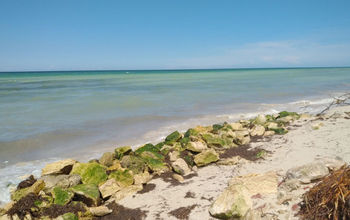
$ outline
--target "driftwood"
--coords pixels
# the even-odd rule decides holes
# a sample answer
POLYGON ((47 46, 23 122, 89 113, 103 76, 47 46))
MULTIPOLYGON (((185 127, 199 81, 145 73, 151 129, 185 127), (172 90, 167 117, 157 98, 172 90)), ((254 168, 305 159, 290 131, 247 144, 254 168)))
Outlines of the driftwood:
POLYGON ((334 100, 324 109, 319 113, 316 115, 321 115, 323 114, 331 108, 335 106, 339 106, 350 105, 350 93, 346 93, 337 97, 334 97, 334 100))

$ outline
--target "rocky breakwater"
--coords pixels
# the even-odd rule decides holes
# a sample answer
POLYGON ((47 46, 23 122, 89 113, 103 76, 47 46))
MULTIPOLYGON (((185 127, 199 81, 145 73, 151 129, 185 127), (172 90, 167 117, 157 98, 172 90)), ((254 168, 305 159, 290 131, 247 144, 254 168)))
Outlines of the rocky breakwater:
MULTIPOLYGON (((164 141, 155 145, 151 144, 146 144, 133 151, 131 147, 127 146, 116 148, 114 152, 105 152, 100 159, 82 163, 69 159, 49 164, 42 170, 42 175, 38 180, 31 177, 19 184, 16 190, 12 192, 12 202, 0 210, 0 219, 90 219, 108 215, 118 215, 113 209, 114 205, 124 198, 142 190, 145 184, 154 177, 169 174, 174 180, 179 182, 188 177, 200 167, 213 163, 224 164, 234 164, 240 154, 239 148, 244 146, 246 151, 250 142, 263 138, 267 138, 275 134, 282 135, 288 132, 287 126, 292 121, 302 117, 296 113, 284 111, 274 115, 261 115, 249 120, 242 120, 232 123, 215 124, 211 126, 199 126, 189 129, 183 134, 176 131, 167 136, 164 141)), ((247 177, 251 184, 232 183, 226 191, 218 198, 210 209, 210 213, 214 216, 226 218, 231 217, 241 217, 250 209, 251 203, 247 195, 254 194, 256 187, 253 182, 266 182, 268 186, 264 192, 268 193, 275 192, 276 179, 275 174, 266 174, 269 178, 265 179, 265 176, 255 176, 247 177)), ((244 152, 243 157, 248 155, 256 159, 262 158, 265 151, 256 151, 244 152)))

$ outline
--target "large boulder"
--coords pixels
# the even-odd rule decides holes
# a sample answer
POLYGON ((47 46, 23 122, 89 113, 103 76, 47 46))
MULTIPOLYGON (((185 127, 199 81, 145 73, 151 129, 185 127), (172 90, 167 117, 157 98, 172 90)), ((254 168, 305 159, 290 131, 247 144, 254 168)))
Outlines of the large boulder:
POLYGON ((88 206, 97 206, 100 202, 100 194, 99 190, 97 186, 93 184, 80 184, 70 188, 73 191, 77 198, 88 206))
POLYGON ((105 199, 111 196, 121 189, 121 188, 117 182, 114 178, 107 180, 106 182, 99 186, 99 190, 103 199, 105 199))
POLYGON ((241 185, 233 185, 225 189, 219 196, 211 206, 209 210, 210 214, 215 217, 225 219, 243 218, 252 207, 252 203, 249 192, 245 186, 241 185))
POLYGON ((198 142, 190 142, 186 145, 186 149, 191 151, 194 152, 202 152, 204 150, 208 149, 207 145, 204 143, 200 141, 196 141, 198 142))
POLYGON ((64 160, 63 160, 48 164, 42 169, 42 176, 47 175, 54 175, 65 174, 69 174, 74 164, 78 162, 77 161, 70 159, 66 159, 64 160))
POLYGON ((236 131, 235 134, 236 132, 236 137, 234 141, 236 144, 241 145, 245 145, 249 143, 250 141, 250 137, 249 132, 248 130, 245 130, 241 131, 236 131))
POLYGON ((306 184, 311 182, 322 178, 329 174, 329 171, 327 167, 324 163, 318 162, 313 162, 308 164, 307 164, 290 169, 287 172, 287 178, 290 179, 298 179, 301 183, 305 183, 306 184))
POLYGON ((115 154, 110 152, 105 152, 101 157, 99 160, 99 163, 107 167, 108 167, 113 165, 113 161, 115 156, 115 154))
POLYGON ((198 154, 194 157, 194 161, 197 166, 204 166, 213 162, 215 162, 219 160, 219 154, 213 149, 207 149, 209 150, 205 150, 198 154))
POLYGON ((71 191, 64 189, 60 187, 54 187, 51 193, 53 197, 54 201, 54 204, 63 205, 65 205, 70 202, 74 195, 71 191))
POLYGON ((106 167, 103 166, 95 162, 91 162, 93 163, 78 163, 74 164, 71 174, 77 174, 81 176, 82 182, 82 183, 87 184, 93 184, 98 185, 106 180, 107 180, 106 167))
POLYGON ((152 175, 147 171, 143 172, 145 173, 141 173, 134 175, 134 184, 136 185, 140 185, 145 184, 151 180, 152 179, 152 175))
POLYGON ((209 133, 205 133, 201 135, 203 136, 202 137, 205 142, 206 142, 209 147, 227 147, 231 144, 229 143, 227 143, 225 139, 222 138, 217 135, 216 135, 209 133))
POLYGON ((237 131, 242 130, 244 129, 242 124, 240 123, 236 123, 238 122, 234 123, 231 123, 230 125, 233 131, 237 131))
POLYGON ((123 170, 118 170, 111 173, 108 178, 111 179, 115 179, 119 186, 124 187, 126 187, 132 185, 134 181, 134 179, 131 171, 127 169, 123 170))
POLYGON ((15 201, 17 201, 31 193, 38 195, 40 191, 44 189, 45 185, 45 182, 42 180, 37 180, 32 186, 25 188, 20 189, 15 191, 11 194, 11 199, 15 201))
POLYGON ((126 197, 136 194, 137 192, 142 190, 143 188, 143 186, 141 185, 133 185, 123 188, 119 191, 115 193, 112 197, 112 199, 116 202, 117 202, 125 198, 126 197))
POLYGON ((56 186, 64 188, 68 188, 79 184, 81 183, 81 179, 80 175, 76 174, 72 174, 74 175, 59 175, 55 176, 51 175, 47 175, 40 178, 42 180, 45 182, 45 189, 49 190, 56 186))
POLYGON ((191 171, 191 170, 188 166, 186 162, 182 158, 178 158, 176 161, 171 163, 171 165, 174 171, 184 176, 188 175, 191 171))
POLYGON ((120 159, 125 155, 129 154, 132 150, 133 149, 129 146, 124 146, 122 147, 116 148, 115 151, 115 157, 118 159, 120 159))

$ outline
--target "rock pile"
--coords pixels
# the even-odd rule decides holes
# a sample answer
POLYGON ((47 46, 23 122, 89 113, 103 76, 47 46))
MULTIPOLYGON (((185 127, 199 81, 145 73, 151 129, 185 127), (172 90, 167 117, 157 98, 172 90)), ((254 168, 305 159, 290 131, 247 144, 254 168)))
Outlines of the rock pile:
MULTIPOLYGON (((224 155, 232 149, 245 145, 257 138, 261 138, 275 134, 284 134, 288 132, 286 127, 289 122, 299 118, 298 114, 290 112, 282 112, 274 115, 261 115, 250 120, 244 120, 234 123, 215 124, 211 126, 199 126, 189 129, 183 134, 177 131, 168 135, 163 142, 156 144, 146 144, 133 151, 129 146, 119 147, 113 152, 104 153, 100 159, 84 163, 69 159, 49 164, 42 170, 42 177, 37 180, 30 179, 20 188, 13 192, 11 197, 13 201, 0 211, 0 219, 21 218, 19 219, 46 218, 75 219, 77 218, 89 219, 106 215, 112 212, 107 206, 143 189, 143 185, 147 183, 152 177, 165 173, 174 172, 173 177, 180 181, 186 176, 196 171, 197 167, 205 166, 215 162, 223 164, 229 160, 236 161, 238 157, 221 159, 219 155, 224 155), (26 204, 27 209, 21 209, 17 204, 26 204)), ((274 192, 277 182, 274 174, 267 174, 263 176, 252 176, 244 178, 230 184, 229 188, 219 197, 210 210, 211 215, 219 217, 242 216, 250 209, 250 196, 256 192, 254 182, 258 181, 267 184, 266 193, 274 192)), ((253 156, 261 159, 261 151, 253 156)))

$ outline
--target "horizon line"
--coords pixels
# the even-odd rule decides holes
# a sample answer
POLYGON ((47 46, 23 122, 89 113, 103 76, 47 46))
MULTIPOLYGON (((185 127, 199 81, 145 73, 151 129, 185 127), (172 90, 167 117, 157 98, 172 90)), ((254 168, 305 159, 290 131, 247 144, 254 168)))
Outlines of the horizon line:
POLYGON ((350 68, 350 66, 312 66, 304 67, 301 66, 297 67, 247 67, 225 68, 175 68, 145 69, 84 69, 78 70, 80 69, 64 70, 34 70, 12 71, 0 71, 0 73, 20 73, 29 72, 27 73, 34 72, 85 72, 83 71, 88 72, 100 71, 104 72, 111 71, 171 71, 192 70, 240 70, 261 69, 307 69, 328 68, 350 68))

